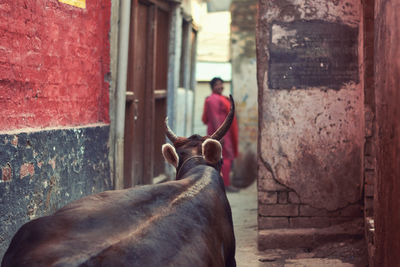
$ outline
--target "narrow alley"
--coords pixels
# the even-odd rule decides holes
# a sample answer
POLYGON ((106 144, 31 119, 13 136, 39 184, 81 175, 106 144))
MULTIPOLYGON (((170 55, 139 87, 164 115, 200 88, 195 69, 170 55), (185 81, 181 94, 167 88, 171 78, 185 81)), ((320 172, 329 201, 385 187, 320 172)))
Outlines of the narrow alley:
POLYGON ((270 249, 262 251, 258 251, 257 246, 257 193, 256 182, 250 186, 242 190, 238 193, 228 193, 227 195, 231 205, 235 230, 236 244, 236 261, 238 267, 364 267, 368 266, 368 261, 365 240, 353 240, 349 239, 345 241, 327 243, 313 249, 308 248, 278 249, 270 249))
MULTIPOLYGON (((115 245, 148 226, 152 252, 145 255, 140 250, 128 249, 125 264, 115 264, 121 259, 111 257, 109 266, 133 266, 131 252, 156 261, 162 248, 186 248, 168 254, 169 259, 180 254, 187 260, 171 266, 233 263, 233 242, 236 237, 236 259, 238 267, 400 267, 400 51, 400 0, 21 0, 0 0, 0 261, 11 246, 13 252, 24 254, 24 250, 10 244, 21 228, 45 220, 72 203, 82 203, 81 216, 71 215, 73 220, 87 218, 87 228, 76 222, 75 245, 64 238, 59 241, 70 244, 73 249, 82 247, 103 252, 109 241, 95 239, 103 236, 86 229, 110 234, 109 240, 115 245), (195 223, 167 222, 161 226, 153 220, 172 217, 181 222, 183 217, 201 223, 201 209, 207 214, 224 214, 223 218, 210 216, 214 223, 200 225, 194 233, 206 233, 203 241, 219 232, 228 233, 223 242, 218 240, 211 245, 186 236, 183 226, 194 229, 195 223), (224 169, 222 174, 233 213, 235 238, 226 199, 221 186, 202 191, 211 176, 218 179, 221 165, 224 169), (185 207, 178 216, 160 213, 169 202, 140 191, 160 189, 160 195, 185 207), (177 233, 175 243, 160 245, 156 236, 168 242, 170 233, 177 233), (199 251, 187 249, 188 241, 208 248, 199 251), (147 203, 154 214, 146 211, 141 204, 131 205, 130 200, 147 203), (202 256, 211 246, 215 257, 207 261, 202 256), (220 124, 227 115, 221 131, 213 119, 221 117, 220 124), (113 219, 128 218, 133 214, 123 227, 113 219), (108 217, 98 199, 107 201, 108 217), (189 182, 195 176, 202 181, 189 187, 189 182), (193 148, 185 150, 188 140, 194 141, 193 148), (93 223, 89 210, 100 217, 93 223), (220 224, 226 229, 203 229, 220 224), (171 184, 183 191, 168 190, 171 184), (210 196, 224 197, 216 202, 210 196), (92 244, 105 245, 100 250, 92 244), (196 256, 199 264, 191 263, 196 256)), ((139 264, 140 267, 162 265, 160 260, 154 264, 139 264)), ((47 258, 36 245, 38 258, 47 258)), ((25 260, 20 258, 10 253, 8 259, 25 260)), ((46 231, 50 228, 45 224, 37 223, 46 231)), ((51 224, 63 228, 66 216, 64 222, 51 224)))

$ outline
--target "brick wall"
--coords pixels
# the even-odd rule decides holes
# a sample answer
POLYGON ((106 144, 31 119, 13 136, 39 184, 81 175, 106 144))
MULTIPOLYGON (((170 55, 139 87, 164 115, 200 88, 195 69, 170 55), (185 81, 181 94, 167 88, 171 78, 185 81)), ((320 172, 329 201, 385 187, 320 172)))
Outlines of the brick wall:
POLYGON ((328 227, 337 224, 353 220, 362 217, 362 207, 359 203, 347 205, 346 207, 333 211, 323 209, 315 208, 302 201, 298 193, 286 186, 276 181, 272 174, 268 169, 268 163, 263 162, 263 166, 259 166, 258 193, 258 211, 259 209, 258 226, 259 230, 279 228, 287 228, 328 227))
POLYGON ((60 3, 55 0, 26 0, 24 1, 3 1, 0 6, 0 130, 5 130, 54 126, 79 125, 100 122, 109 122, 108 109, 109 98, 108 93, 109 53, 109 42, 108 38, 111 1, 103 1, 87 0, 86 10, 60 3))

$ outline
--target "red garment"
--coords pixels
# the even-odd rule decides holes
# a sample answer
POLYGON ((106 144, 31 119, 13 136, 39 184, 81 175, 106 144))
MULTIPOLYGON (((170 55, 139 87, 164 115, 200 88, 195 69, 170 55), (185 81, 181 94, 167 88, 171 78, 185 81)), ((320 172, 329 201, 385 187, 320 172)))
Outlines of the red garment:
POLYGON ((233 160, 224 158, 221 170, 222 178, 225 186, 229 186, 230 184, 230 174, 232 163, 233 160))
MULTIPOLYGON (((205 99, 203 114, 202 116, 202 120, 207 126, 207 134, 212 135, 218 128, 222 124, 229 112, 230 108, 230 103, 229 99, 224 96, 214 93, 205 99)), ((234 119, 230 128, 224 137, 222 142, 223 150, 223 158, 233 160, 238 154, 238 126, 236 116, 234 116, 234 119)))

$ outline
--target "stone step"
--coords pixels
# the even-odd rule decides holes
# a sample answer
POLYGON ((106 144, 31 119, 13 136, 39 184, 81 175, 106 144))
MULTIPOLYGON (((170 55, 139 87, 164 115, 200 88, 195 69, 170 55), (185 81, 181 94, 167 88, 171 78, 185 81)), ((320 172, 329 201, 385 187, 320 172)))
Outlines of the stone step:
POLYGON ((340 260, 336 259, 315 258, 312 258, 308 259, 296 259, 286 260, 284 266, 285 267, 355 267, 356 265, 348 263, 345 263, 340 260))
POLYGON ((362 220, 357 220, 350 222, 336 225, 324 228, 311 228, 281 229, 276 229, 260 230, 258 233, 258 250, 273 249, 307 248, 312 249, 326 243, 333 242, 338 242, 344 240, 351 239, 358 240, 364 238, 364 232, 362 220))

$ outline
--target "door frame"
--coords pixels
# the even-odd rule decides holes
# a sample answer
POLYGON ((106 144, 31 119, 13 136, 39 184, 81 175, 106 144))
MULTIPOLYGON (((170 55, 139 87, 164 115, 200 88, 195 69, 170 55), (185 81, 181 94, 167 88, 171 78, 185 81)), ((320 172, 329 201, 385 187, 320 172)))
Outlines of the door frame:
MULTIPOLYGON (((136 99, 134 92, 132 96, 127 95, 127 105, 129 101, 143 101, 138 110, 141 114, 143 121, 143 130, 137 130, 144 132, 137 136, 140 140, 136 139, 134 135, 125 134, 131 129, 125 129, 124 156, 124 188, 140 184, 147 184, 152 183, 154 164, 154 141, 153 134, 155 127, 155 88, 156 68, 157 60, 156 56, 157 32, 157 21, 159 9, 168 12, 170 21, 172 6, 167 3, 154 0, 132 0, 130 25, 131 25, 130 38, 128 71, 127 75, 135 75, 133 66, 135 61, 138 56, 136 46, 138 38, 138 25, 143 22, 138 14, 140 5, 144 5, 148 7, 147 20, 147 42, 144 85, 143 89, 136 88, 136 90, 143 90, 144 98, 140 100, 136 99), (142 143, 143 147, 143 151, 138 151, 133 148, 131 152, 129 149, 138 143, 142 143), (142 161, 135 165, 140 167, 136 170, 132 165, 134 158, 136 163, 142 161)), ((130 87, 128 77, 127 92, 135 90, 130 87)), ((129 114, 124 115, 129 117, 129 114)))
MULTIPOLYGON (((123 189, 124 177, 124 138, 126 98, 131 96, 126 95, 128 62, 129 38, 131 15, 131 4, 135 3, 139 0, 112 0, 111 29, 111 55, 115 55, 111 60, 110 109, 110 124, 111 128, 110 135, 110 153, 111 173, 114 183, 114 189, 123 189)), ((177 59, 180 55, 180 47, 176 45, 180 40, 180 28, 182 16, 181 4, 179 1, 171 0, 164 1, 156 0, 146 0, 140 2, 155 4, 161 9, 169 11, 169 32, 167 68, 167 92, 161 93, 166 95, 166 102, 167 116, 169 117, 170 127, 175 131, 175 118, 176 108, 175 103, 176 89, 179 85, 176 77, 179 75, 179 65, 176 64, 177 59)), ((175 172, 168 164, 164 172, 170 176, 175 172)), ((156 91, 156 97, 158 97, 160 92, 156 91)))

